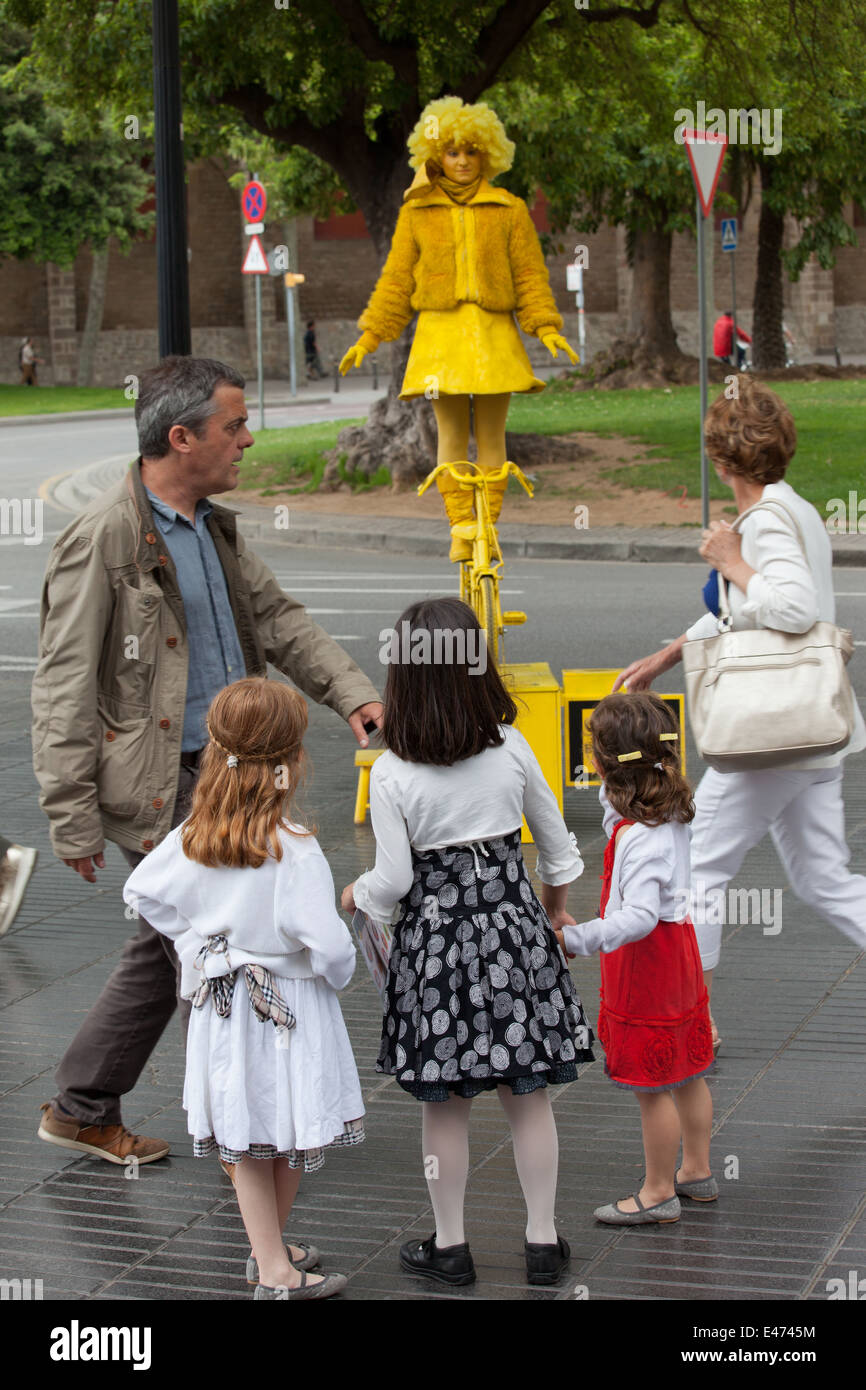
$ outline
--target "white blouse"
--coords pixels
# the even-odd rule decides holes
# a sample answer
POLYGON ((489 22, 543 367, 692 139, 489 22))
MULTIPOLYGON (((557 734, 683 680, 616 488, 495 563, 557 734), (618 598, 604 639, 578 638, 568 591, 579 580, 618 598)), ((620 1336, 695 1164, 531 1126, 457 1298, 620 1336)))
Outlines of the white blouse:
POLYGON ((394 921, 399 903, 413 883, 412 848, 419 852, 456 845, 476 844, 480 853, 487 854, 484 842, 515 832, 525 816, 537 848, 537 872, 542 881, 553 886, 577 879, 585 868, 573 834, 569 834, 555 797, 526 739, 513 726, 501 725, 505 742, 447 767, 403 761, 387 750, 373 764, 370 783, 370 813, 376 841, 376 866, 358 877, 353 888, 356 905, 378 921, 394 921))
MULTIPOLYGON (((805 557, 791 521, 780 508, 761 509, 748 516, 742 524, 742 559, 757 572, 751 577, 745 593, 734 584, 727 586, 734 630, 763 628, 792 633, 804 633, 817 621, 835 622, 835 598, 832 579, 832 549, 829 536, 817 510, 784 481, 764 486, 762 500, 777 499, 784 502, 800 523, 806 549, 805 557)), ((782 765, 789 769, 817 769, 838 765, 845 757, 866 747, 866 727, 855 699, 855 725, 851 740, 844 749, 823 757, 812 757, 782 765)), ((688 641, 718 635, 718 621, 708 612, 686 631, 688 641)))
MULTIPOLYGON (((606 916, 573 926, 565 924, 562 929, 567 953, 586 957, 598 951, 609 953, 629 942, 637 941, 649 935, 660 920, 680 922, 688 916, 690 896, 690 834, 688 824, 669 822, 658 826, 634 825, 625 830, 616 849, 606 916)), ((608 836, 621 815, 610 806, 602 786, 599 795, 604 812, 604 828, 608 836)))
POLYGON ((285 978, 323 977, 336 991, 345 988, 354 973, 356 953, 351 934, 336 909, 334 885, 330 868, 315 837, 297 837, 280 828, 278 833, 283 852, 280 862, 270 857, 258 868, 209 867, 187 858, 180 844, 182 826, 175 828, 134 870, 124 885, 123 896, 153 927, 173 940, 182 964, 182 997, 191 998, 201 982, 202 972, 210 978, 228 973, 243 964, 256 963, 285 978), (227 937, 228 954, 208 951, 201 966, 194 963, 207 938, 219 934, 227 937))

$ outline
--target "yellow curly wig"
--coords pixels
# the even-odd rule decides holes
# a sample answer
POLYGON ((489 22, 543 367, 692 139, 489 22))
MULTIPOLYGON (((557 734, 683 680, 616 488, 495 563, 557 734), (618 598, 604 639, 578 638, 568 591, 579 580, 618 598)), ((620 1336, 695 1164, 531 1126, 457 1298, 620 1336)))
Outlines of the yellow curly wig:
POLYGON ((440 154, 451 145, 474 144, 482 154, 482 173, 488 180, 511 168, 516 146, 508 138, 501 120, 485 102, 466 106, 460 97, 448 96, 428 103, 407 141, 411 167, 418 170, 430 163, 440 166, 440 154))

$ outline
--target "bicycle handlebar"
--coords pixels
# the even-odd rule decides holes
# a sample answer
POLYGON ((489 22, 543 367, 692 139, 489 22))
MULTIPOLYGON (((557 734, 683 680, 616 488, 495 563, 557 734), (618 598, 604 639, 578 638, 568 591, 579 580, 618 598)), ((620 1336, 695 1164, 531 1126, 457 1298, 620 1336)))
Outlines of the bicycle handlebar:
POLYGON ((515 476, 528 495, 532 497, 534 488, 517 465, 507 460, 499 470, 483 471, 478 464, 470 461, 456 461, 437 465, 418 488, 418 495, 422 496, 441 472, 447 471, 460 480, 465 487, 481 487, 487 483, 501 481, 511 475, 515 476), (458 468, 475 470, 474 473, 457 472, 458 468))

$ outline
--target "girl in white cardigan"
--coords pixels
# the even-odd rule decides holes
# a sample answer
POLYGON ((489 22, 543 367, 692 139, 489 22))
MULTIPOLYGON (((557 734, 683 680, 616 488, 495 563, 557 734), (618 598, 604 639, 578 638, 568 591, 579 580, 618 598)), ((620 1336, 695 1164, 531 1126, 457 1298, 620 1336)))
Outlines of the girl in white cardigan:
POLYGON ((363 1107, 357 1071, 336 993, 351 980, 357 957, 348 929, 336 911, 332 875, 314 835, 290 818, 292 797, 304 768, 305 702, 290 686, 265 679, 245 679, 228 686, 214 699, 208 714, 209 735, 190 816, 141 862, 126 882, 123 898, 173 941, 182 965, 182 996, 193 1001, 187 1046, 184 1104, 197 1158, 213 1153, 236 1165, 234 1183, 252 1251, 246 1277, 257 1285, 255 1300, 328 1298, 346 1286, 344 1275, 308 1275, 318 1262, 318 1251, 302 1242, 284 1246, 282 1233, 298 1188, 301 1172, 321 1167, 327 1146, 359 1144, 363 1139, 363 1107))
POLYGON ((343 891, 342 905, 396 923, 390 957, 386 1006, 377 1068, 421 1102, 424 1165, 437 1228, 427 1240, 407 1242, 400 1250, 401 1266, 412 1273, 450 1285, 469 1284, 477 1277, 462 1222, 469 1163, 469 1117, 473 1097, 496 1090, 511 1128, 516 1163, 527 1209, 525 1260, 529 1283, 552 1284, 567 1268, 570 1247, 556 1231, 554 1212, 559 1148, 548 1086, 574 1081, 579 1063, 593 1060, 592 1035, 551 927, 574 920, 565 912, 568 884, 583 872, 582 859, 531 748, 512 724, 518 712, 491 661, 470 662, 468 652, 488 653, 473 611, 456 599, 434 599, 411 605, 396 626, 411 642, 393 640, 385 693, 383 735, 388 750, 374 764, 370 788, 371 817, 376 840, 376 865, 343 891), (534 893, 521 854, 521 823, 524 815, 535 840, 542 901, 534 893), (416 664, 408 655, 425 649, 442 656, 416 664))
MULTIPOLYGON (((727 581, 734 630, 764 628, 793 633, 806 632, 817 620, 835 622, 831 543, 819 513, 783 479, 796 447, 796 429, 788 409, 774 392, 749 378, 740 377, 737 397, 720 396, 710 408, 705 424, 706 448, 721 481, 732 488, 739 514, 760 503, 735 532, 724 522, 714 522, 704 534, 700 554, 719 570, 720 582, 727 581), (805 553, 798 537, 797 525, 805 541, 805 553)), ((861 950, 866 949, 866 878, 848 871, 850 855, 845 836, 842 778, 843 759, 866 748, 866 726, 855 702, 855 728, 849 743, 840 752, 755 771, 706 772, 695 794, 696 814, 692 827, 691 856, 694 919, 708 990, 720 955, 727 887, 748 853, 769 831, 794 891, 861 950)), ((666 648, 622 670, 613 689, 646 690, 656 677, 679 662, 685 641, 716 635, 718 628, 713 614, 706 614, 666 648)), ((714 1046, 720 1045, 714 1024, 714 1046)))

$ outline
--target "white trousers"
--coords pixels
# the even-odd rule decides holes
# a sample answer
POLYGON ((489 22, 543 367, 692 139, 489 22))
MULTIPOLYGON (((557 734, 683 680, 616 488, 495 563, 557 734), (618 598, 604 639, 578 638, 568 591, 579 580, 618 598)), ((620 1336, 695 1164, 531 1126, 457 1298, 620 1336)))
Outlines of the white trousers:
POLYGON ((866 878, 848 871, 850 852, 845 837, 841 766, 811 770, 771 769, 756 771, 721 773, 711 769, 703 777, 695 793, 696 815, 692 824, 691 855, 692 914, 704 970, 714 969, 719 962, 723 924, 714 905, 729 902, 728 883, 738 872, 747 853, 769 832, 795 893, 827 921, 841 930, 861 950, 866 949, 866 878))

